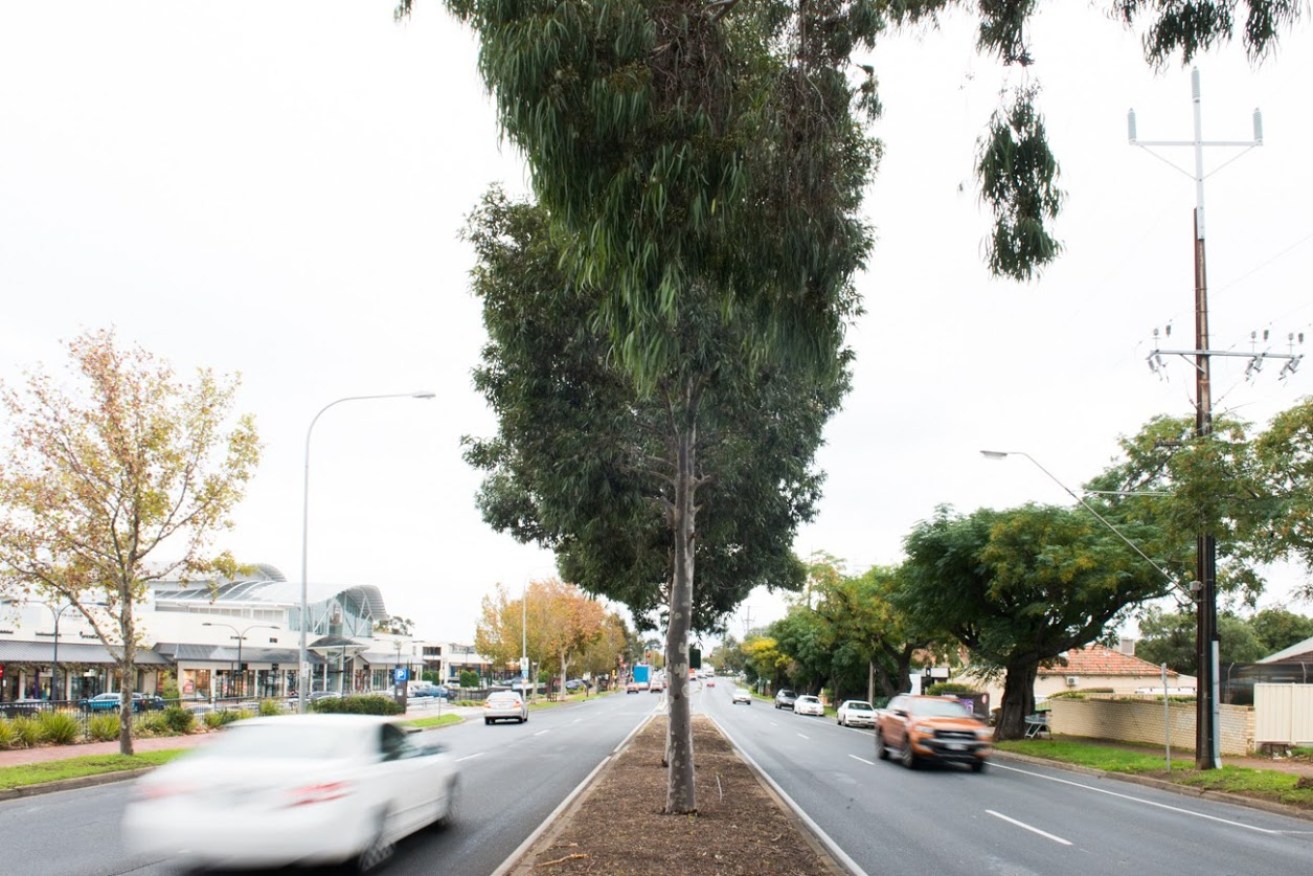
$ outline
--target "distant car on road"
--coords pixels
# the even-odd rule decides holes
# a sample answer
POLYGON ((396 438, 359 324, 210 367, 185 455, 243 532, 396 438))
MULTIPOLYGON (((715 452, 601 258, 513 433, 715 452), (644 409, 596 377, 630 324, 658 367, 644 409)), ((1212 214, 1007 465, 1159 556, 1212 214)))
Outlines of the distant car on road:
POLYGON ((626 684, 626 694, 641 692, 645 685, 631 680, 626 684))
POLYGON ((824 707, 821 701, 818 697, 810 695, 804 695, 796 698, 793 707, 794 713, 798 715, 824 716, 824 707))
POLYGON ((782 689, 777 692, 774 701, 775 709, 793 709, 797 696, 792 690, 782 689))
POLYGON ((836 721, 842 726, 853 726, 874 727, 876 722, 876 713, 874 708, 869 702, 858 700, 845 700, 838 707, 836 721))
POLYGON ((892 755, 897 755, 904 766, 914 769, 924 760, 967 764, 975 772, 983 771, 990 752, 991 731, 985 724, 974 717, 967 708, 955 700, 942 697, 904 694, 893 698, 886 709, 879 714, 875 731, 875 746, 878 759, 887 759, 892 755))
POLYGON ((751 705, 752 701, 752 697, 750 692, 743 688, 737 688, 732 695, 732 704, 737 704, 741 702, 746 704, 751 705))
POLYGON ((514 720, 521 724, 528 721, 527 706, 520 694, 512 691, 502 691, 489 694, 484 704, 484 712, 485 724, 489 725, 502 720, 514 720))
POLYGON ((139 778, 121 820, 124 844, 136 854, 202 867, 274 868, 294 864, 336 864, 352 862, 363 871, 385 862, 398 840, 430 824, 448 822, 453 815, 459 778, 455 762, 429 734, 411 733, 382 716, 309 714, 248 719, 235 722, 205 745, 139 778))

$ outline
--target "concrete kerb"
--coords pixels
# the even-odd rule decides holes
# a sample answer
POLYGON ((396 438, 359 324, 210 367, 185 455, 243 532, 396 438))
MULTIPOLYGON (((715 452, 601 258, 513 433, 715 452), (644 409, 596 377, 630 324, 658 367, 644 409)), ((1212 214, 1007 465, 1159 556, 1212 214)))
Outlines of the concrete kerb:
POLYGON ((1108 771, 1010 752, 1005 752, 994 750, 993 759, 1012 761, 1038 766, 1047 766, 1082 775, 1110 779, 1171 792, 1182 796, 1209 799, 1313 822, 1313 811, 1305 810, 1275 801, 1271 801, 1224 792, 1187 786, 1154 777, 1108 771))
POLYGON ((579 807, 608 767, 615 762, 617 755, 623 751, 640 731, 654 718, 656 714, 650 714, 639 723, 570 793, 546 818, 506 859, 490 876, 522 876, 533 872, 533 860, 536 855, 535 850, 539 845, 552 843, 564 828, 570 815, 579 807))

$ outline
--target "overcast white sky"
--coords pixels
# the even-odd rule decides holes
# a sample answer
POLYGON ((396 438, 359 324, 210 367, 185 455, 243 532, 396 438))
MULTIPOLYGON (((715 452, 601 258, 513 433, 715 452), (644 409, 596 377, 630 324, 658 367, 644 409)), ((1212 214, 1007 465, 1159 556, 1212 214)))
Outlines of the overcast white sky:
MULTIPOLYGON (((0 377, 15 383, 27 367, 63 368, 59 341, 107 325, 187 372, 202 366, 243 375, 238 408, 255 414, 266 447, 263 463, 224 543, 245 561, 271 563, 299 581, 303 463, 308 425, 323 405, 345 396, 432 390, 437 399, 350 402, 321 417, 313 435, 308 567, 312 593, 360 583, 380 585, 390 611, 413 618, 422 636, 470 641, 480 599, 500 581, 516 592, 527 579, 553 573, 552 557, 488 530, 472 504, 479 477, 460 460, 460 436, 491 433, 496 425, 469 380, 483 339, 479 310, 467 287, 471 252, 456 235, 489 183, 522 193, 528 185, 519 159, 499 142, 492 106, 475 72, 475 41, 434 2, 421 2, 410 23, 392 23, 392 0, 213 3, 4 2, 0 11, 0 377)), ((880 241, 860 284, 867 311, 850 336, 858 355, 853 389, 818 460, 830 477, 820 515, 799 536, 798 552, 828 551, 856 570, 899 560, 902 537, 941 502, 960 509, 1068 500, 1063 491, 1022 459, 987 463, 979 449, 1025 450, 1073 488, 1106 466, 1117 442, 1157 413, 1189 414, 1194 386, 1189 364, 1173 359, 1164 383, 1145 366, 1153 328, 1173 324, 1172 347, 1192 347, 1192 149, 1138 149, 1127 145, 1126 110, 1136 108, 1140 139, 1190 141, 1193 132, 1189 71, 1151 72, 1140 59, 1137 41, 1095 10, 1066 4, 1039 19, 1033 33, 1034 70, 1069 200, 1058 230, 1067 252, 1036 284, 991 280, 980 256, 988 223, 973 192, 973 148, 1007 72, 974 54, 970 26, 892 40, 873 56, 887 113, 877 127, 888 153, 866 204, 880 241)), ((1204 140, 1250 140, 1252 109, 1264 110, 1263 148, 1205 150, 1212 347, 1248 351, 1251 330, 1313 334, 1313 180, 1308 85, 1313 82, 1313 41, 1306 23, 1255 73, 1236 50, 1201 60, 1204 140)), ((1260 422, 1310 392, 1310 368, 1281 383, 1272 363, 1255 384, 1243 381, 1243 359, 1214 361, 1215 407, 1260 422)), ((754 624, 782 613, 779 598, 749 598, 754 624)))

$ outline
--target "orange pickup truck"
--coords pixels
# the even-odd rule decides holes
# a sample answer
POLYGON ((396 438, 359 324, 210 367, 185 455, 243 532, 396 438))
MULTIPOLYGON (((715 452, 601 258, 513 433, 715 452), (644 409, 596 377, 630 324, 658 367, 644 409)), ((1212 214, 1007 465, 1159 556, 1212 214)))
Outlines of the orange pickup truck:
POLYGON ((990 752, 991 730, 965 707, 955 700, 942 697, 905 694, 894 697, 880 714, 875 727, 875 744, 877 757, 884 760, 894 755, 908 768, 914 769, 924 760, 967 764, 975 772, 983 771, 990 752))

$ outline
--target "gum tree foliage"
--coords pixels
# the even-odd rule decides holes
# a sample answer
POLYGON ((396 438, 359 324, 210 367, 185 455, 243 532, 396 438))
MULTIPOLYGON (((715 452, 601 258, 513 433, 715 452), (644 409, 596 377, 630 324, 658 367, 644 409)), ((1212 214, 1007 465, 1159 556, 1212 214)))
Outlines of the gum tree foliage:
MULTIPOLYGON (((1165 612, 1156 607, 1146 611, 1139 620, 1141 637, 1136 643, 1136 656, 1156 665, 1166 663, 1169 669, 1191 676, 1198 676, 1198 660, 1196 648, 1197 620, 1194 611, 1165 612)), ((1218 628, 1220 665, 1253 663, 1280 649, 1268 649, 1254 625, 1253 621, 1228 611, 1218 613, 1218 628)))
POLYGON ((228 422, 237 382, 224 383, 202 369, 192 384, 180 382, 169 365, 142 349, 121 347, 111 330, 85 333, 67 343, 71 380, 60 382, 39 371, 30 374, 22 391, 0 386, 12 433, 0 461, 0 591, 17 599, 33 596, 73 604, 114 657, 121 692, 119 751, 132 755, 132 692, 137 648, 142 644, 135 613, 151 582, 219 573, 232 578, 239 569, 229 554, 211 552, 213 535, 231 527, 229 512, 240 500, 259 459, 259 441, 250 415, 228 422))
MULTIPOLYGON (((623 137, 613 143, 619 148, 608 156, 611 134, 649 109, 678 105, 683 119, 702 110, 711 122, 727 109, 758 126, 758 146, 780 131, 771 117, 789 104, 762 104, 733 63, 724 63, 747 46, 775 49, 794 37, 808 54, 840 69, 849 61, 864 108, 874 114, 880 106, 869 50, 886 33, 934 23, 956 12, 978 19, 977 51, 1024 72, 1018 84, 1006 90, 977 143, 976 171, 982 199, 995 215, 994 229, 984 247, 990 271, 1019 280, 1032 279, 1061 252, 1052 228, 1061 208, 1058 158, 1050 151, 1039 105, 1041 71, 1050 60, 1034 53, 1025 31, 1039 4, 1034 0, 874 0, 870 2, 740 3, 736 0, 652 4, 572 2, 509 3, 504 0, 447 0, 447 7, 474 26, 485 43, 484 74, 490 88, 521 102, 505 127, 516 142, 542 142, 546 150, 529 156, 536 168, 575 171, 594 154, 616 159, 592 175, 604 184, 591 190, 623 195, 607 184, 620 175, 633 175, 628 185, 643 186, 649 168, 657 166, 656 184, 674 180, 623 137), (582 106, 593 124, 584 139, 577 136, 581 128, 562 121, 582 106), (693 42, 687 38, 699 28, 724 35, 719 42, 693 42), (546 33, 553 38, 536 53, 526 47, 546 33), (828 44, 825 54, 809 49, 820 37, 828 44), (582 28, 597 24, 591 44, 582 28), (725 74, 718 83, 706 74, 725 74)), ((1276 49, 1282 34, 1295 25, 1306 5, 1299 0, 1113 0, 1089 11, 1140 34, 1146 63, 1155 70, 1176 62, 1188 67, 1198 55, 1238 41, 1255 65, 1276 49)), ((673 150, 691 142, 700 148, 720 130, 700 139, 677 132, 669 139, 673 150)), ((706 176, 700 183, 744 193, 730 176, 706 176)), ((753 142, 717 139, 728 152, 751 153, 753 142)), ((740 154, 730 162, 744 171, 758 156, 740 154)), ((412 0, 399 0, 397 18, 408 16, 412 0)), ((702 202, 703 211, 726 205, 722 198, 702 202)), ((656 196, 658 211, 667 211, 672 203, 656 196)))
POLYGON ((994 736, 1002 740, 1024 736, 1024 717, 1034 710, 1034 681, 1040 665, 1100 638, 1129 607, 1164 594, 1170 585, 1085 510, 1031 505, 1005 511, 982 509, 964 517, 941 507, 933 518, 917 525, 905 540, 906 559, 901 587, 894 596, 895 604, 918 626, 946 630, 971 651, 972 668, 1001 670, 1005 675, 1003 700, 994 736))
POLYGON ((555 551, 560 573, 583 588, 626 603, 638 618, 663 606, 667 626, 666 661, 671 673, 670 812, 692 812, 691 727, 687 695, 688 632, 713 628, 755 586, 797 587, 804 571, 790 548, 797 526, 812 516, 822 478, 810 467, 823 427, 847 388, 848 351, 836 347, 822 368, 805 356, 772 360, 752 355, 752 314, 729 309, 700 286, 688 290, 670 334, 681 354, 645 389, 619 363, 609 335, 596 318, 597 293, 561 269, 563 248, 542 207, 510 203, 494 191, 471 220, 466 236, 476 248, 475 290, 482 300, 489 342, 474 380, 499 418, 499 433, 492 439, 467 441, 466 459, 488 473, 479 496, 480 509, 492 526, 555 551), (696 560, 699 586, 693 587, 696 560))

